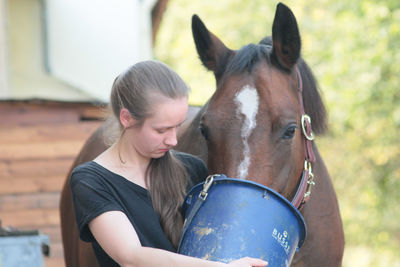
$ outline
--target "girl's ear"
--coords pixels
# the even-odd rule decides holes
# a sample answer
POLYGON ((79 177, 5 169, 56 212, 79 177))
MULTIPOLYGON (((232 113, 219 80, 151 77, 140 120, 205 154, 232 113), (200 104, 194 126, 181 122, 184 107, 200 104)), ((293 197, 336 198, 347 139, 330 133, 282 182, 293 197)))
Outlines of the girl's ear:
POLYGON ((122 125, 124 128, 128 128, 128 127, 132 126, 135 121, 135 120, 132 116, 128 109, 124 108, 122 108, 120 112, 120 121, 122 125))

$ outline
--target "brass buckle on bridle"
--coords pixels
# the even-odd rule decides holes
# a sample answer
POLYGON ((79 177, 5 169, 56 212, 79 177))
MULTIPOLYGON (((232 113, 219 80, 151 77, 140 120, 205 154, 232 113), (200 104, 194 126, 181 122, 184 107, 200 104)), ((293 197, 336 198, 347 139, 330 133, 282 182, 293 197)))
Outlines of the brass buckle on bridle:
POLYGON ((303 114, 301 118, 301 124, 303 133, 306 139, 310 141, 314 140, 314 135, 311 128, 311 120, 310 116, 306 114, 303 114), (307 125, 309 125, 310 127, 310 133, 307 132, 307 125))
POLYGON ((315 184, 314 179, 314 175, 312 171, 312 166, 310 161, 305 160, 304 167, 305 171, 309 172, 308 173, 308 175, 307 186, 306 191, 304 195, 304 198, 309 197, 311 194, 312 188, 315 184))

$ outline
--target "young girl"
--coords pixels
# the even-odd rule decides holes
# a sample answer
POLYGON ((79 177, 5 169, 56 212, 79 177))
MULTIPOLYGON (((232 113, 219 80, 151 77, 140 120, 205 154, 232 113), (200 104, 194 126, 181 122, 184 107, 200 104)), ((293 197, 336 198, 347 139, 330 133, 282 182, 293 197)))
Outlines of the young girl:
MULTIPOLYGON (((115 118, 119 120, 121 132, 116 142, 108 149, 92 161, 79 166, 72 172, 70 184, 73 194, 75 213, 81 239, 85 241, 91 242, 100 266, 224 266, 224 263, 203 260, 175 253, 181 233, 183 221, 180 211, 187 189, 205 179, 207 175, 207 169, 201 160, 191 155, 171 150, 177 143, 177 129, 184 122, 188 108, 188 88, 181 78, 165 64, 155 61, 146 61, 135 64, 115 79, 112 89, 110 103, 115 118)), ((266 266, 266 262, 258 259, 243 258, 227 264, 231 266, 266 266)))

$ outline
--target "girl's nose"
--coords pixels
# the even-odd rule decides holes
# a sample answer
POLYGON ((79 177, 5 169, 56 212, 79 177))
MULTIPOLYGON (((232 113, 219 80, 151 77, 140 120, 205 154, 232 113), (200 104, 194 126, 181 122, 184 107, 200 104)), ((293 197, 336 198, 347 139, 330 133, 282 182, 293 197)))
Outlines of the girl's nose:
POLYGON ((171 128, 165 140, 165 144, 169 146, 173 146, 172 147, 177 145, 177 129, 175 128, 171 128))

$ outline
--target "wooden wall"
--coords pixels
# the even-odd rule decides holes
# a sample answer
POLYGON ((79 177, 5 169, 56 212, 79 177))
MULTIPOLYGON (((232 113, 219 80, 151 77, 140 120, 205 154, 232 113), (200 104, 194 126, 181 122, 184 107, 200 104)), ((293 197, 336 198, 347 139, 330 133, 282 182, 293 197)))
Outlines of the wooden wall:
POLYGON ((79 152, 85 141, 100 124, 104 113, 103 109, 96 105, 84 103, 68 103, 33 101, 28 102, 10 101, 0 102, 0 218, 3 226, 11 226, 23 230, 39 229, 42 233, 50 236, 50 257, 46 258, 46 267, 60 267, 64 266, 60 227, 59 211, 58 211, 60 192, 67 174, 75 157, 79 152))

